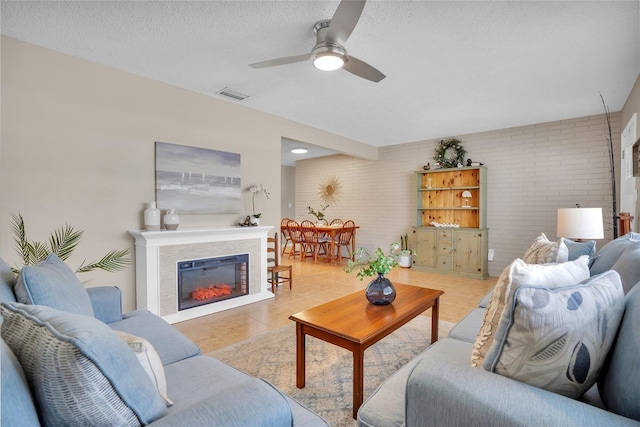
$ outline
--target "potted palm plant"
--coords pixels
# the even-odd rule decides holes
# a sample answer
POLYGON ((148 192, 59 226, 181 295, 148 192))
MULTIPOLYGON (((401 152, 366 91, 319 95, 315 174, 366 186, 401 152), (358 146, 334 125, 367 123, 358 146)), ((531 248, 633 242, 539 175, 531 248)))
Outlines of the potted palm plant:
MULTIPOLYGON (((36 241, 28 241, 26 234, 26 230, 23 217, 19 214, 12 214, 12 227, 15 238, 16 250, 22 257, 23 266, 36 265, 43 261, 51 254, 55 254, 63 261, 67 260, 71 255, 79 243, 84 231, 75 229, 69 225, 62 226, 52 232, 47 243, 36 241)), ((131 262, 127 257, 129 249, 110 251, 98 260, 87 263, 85 261, 74 271, 77 273, 87 272, 99 269, 110 272, 118 271, 123 269, 131 262)), ((16 276, 19 272, 19 268, 11 268, 16 276)))

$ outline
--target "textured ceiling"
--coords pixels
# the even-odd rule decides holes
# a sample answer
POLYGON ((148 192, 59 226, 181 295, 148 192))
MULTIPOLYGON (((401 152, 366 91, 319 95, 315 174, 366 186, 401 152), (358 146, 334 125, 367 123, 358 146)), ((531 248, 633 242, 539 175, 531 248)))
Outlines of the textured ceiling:
POLYGON ((602 113, 600 91, 612 111, 620 111, 640 70, 640 9, 637 1, 545 1, 471 2, 449 1, 368 1, 361 18, 346 45, 348 53, 375 66, 388 76, 381 83, 372 83, 342 70, 322 73, 307 62, 254 70, 248 64, 278 57, 308 53, 315 43, 312 27, 318 20, 331 18, 339 1, 161 1, 2 2, 1 30, 4 35, 214 97, 221 97, 215 93, 226 86, 251 96, 243 101, 229 101, 296 121, 375 146, 382 146, 602 113))

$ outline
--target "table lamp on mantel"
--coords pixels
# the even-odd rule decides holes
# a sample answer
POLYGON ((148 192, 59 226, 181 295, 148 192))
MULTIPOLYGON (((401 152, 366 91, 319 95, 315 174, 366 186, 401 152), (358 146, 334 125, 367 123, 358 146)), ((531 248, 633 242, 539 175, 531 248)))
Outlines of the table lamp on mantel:
POLYGON ((578 241, 590 239, 604 239, 602 208, 580 208, 580 204, 576 204, 576 208, 559 208, 557 218, 557 236, 572 239, 578 241))

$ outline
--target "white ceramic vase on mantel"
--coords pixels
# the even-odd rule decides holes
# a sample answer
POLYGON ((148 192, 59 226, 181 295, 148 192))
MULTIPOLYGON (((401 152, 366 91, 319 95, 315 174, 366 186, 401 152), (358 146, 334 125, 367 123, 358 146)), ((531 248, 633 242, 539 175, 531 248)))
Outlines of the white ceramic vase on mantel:
POLYGON ((176 209, 168 209, 166 213, 163 218, 164 225, 167 230, 175 230, 178 228, 180 219, 178 214, 177 213, 176 209))
POLYGON ((148 206, 144 212, 144 230, 160 230, 160 211, 161 210, 157 209, 156 202, 149 202, 148 206))

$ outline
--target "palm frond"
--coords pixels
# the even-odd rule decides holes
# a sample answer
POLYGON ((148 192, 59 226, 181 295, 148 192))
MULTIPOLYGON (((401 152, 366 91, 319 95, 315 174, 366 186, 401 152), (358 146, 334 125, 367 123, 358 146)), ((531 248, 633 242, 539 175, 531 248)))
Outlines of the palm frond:
POLYGON ((63 261, 69 258, 69 257, 75 249, 78 244, 83 233, 82 230, 75 231, 73 227, 67 224, 55 230, 50 236, 49 241, 50 252, 55 254, 63 261))
POLYGON ((35 242, 28 243, 29 248, 31 255, 31 264, 24 264, 27 265, 36 265, 43 261, 47 258, 50 253, 48 246, 44 243, 35 241, 35 242))
POLYGON ((122 270, 130 263, 130 259, 125 258, 129 253, 128 248, 123 250, 114 250, 109 252, 99 260, 85 265, 84 260, 80 267, 76 271, 76 273, 87 272, 96 269, 101 269, 108 272, 112 272, 122 270))
POLYGON ((14 239, 17 246, 16 251, 22 258, 24 265, 30 265, 30 254, 28 242, 26 236, 26 232, 23 217, 19 214, 11 214, 12 229, 14 234, 14 239))

